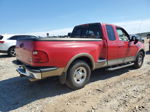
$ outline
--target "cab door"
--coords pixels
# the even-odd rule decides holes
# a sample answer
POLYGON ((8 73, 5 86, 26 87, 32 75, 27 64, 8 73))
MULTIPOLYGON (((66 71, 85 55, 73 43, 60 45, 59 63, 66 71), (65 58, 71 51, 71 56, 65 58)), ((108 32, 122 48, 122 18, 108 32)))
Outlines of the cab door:
POLYGON ((138 48, 137 47, 134 43, 132 40, 132 43, 129 39, 129 36, 127 32, 122 28, 118 27, 116 27, 116 31, 118 38, 118 46, 119 46, 118 50, 119 54, 123 61, 123 62, 127 62, 134 61, 138 48))
POLYGON ((124 46, 124 43, 119 43, 118 40, 118 36, 116 35, 116 31, 115 26, 111 25, 106 25, 107 37, 108 37, 107 40, 107 51, 108 57, 107 55, 108 62, 108 66, 111 66, 123 63, 123 60, 124 56, 122 50, 121 52, 119 51, 121 48, 121 46, 124 46))

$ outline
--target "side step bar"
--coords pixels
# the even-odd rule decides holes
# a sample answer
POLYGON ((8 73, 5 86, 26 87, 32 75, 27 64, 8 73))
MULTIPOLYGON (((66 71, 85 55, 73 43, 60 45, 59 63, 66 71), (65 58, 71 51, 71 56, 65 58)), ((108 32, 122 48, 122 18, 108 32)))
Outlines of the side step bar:
POLYGON ((107 71, 111 71, 123 68, 127 67, 132 66, 135 64, 133 63, 129 63, 129 64, 117 66, 118 67, 111 67, 106 69, 107 71))

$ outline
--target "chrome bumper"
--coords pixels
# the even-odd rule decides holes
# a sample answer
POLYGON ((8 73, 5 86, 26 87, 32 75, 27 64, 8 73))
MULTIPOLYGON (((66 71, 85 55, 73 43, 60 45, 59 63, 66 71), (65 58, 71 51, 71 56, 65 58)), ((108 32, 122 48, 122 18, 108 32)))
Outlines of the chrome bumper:
POLYGON ((36 79, 42 79, 47 77, 58 76, 62 75, 64 69, 62 68, 51 67, 47 68, 36 68, 32 69, 34 68, 29 68, 25 66, 18 66, 20 67, 16 70, 20 75, 21 76, 25 76, 36 79))
POLYGON ((16 70, 21 76, 26 76, 37 79, 42 79, 42 77, 41 73, 37 73, 29 71, 28 69, 22 66, 18 66, 20 67, 16 70))

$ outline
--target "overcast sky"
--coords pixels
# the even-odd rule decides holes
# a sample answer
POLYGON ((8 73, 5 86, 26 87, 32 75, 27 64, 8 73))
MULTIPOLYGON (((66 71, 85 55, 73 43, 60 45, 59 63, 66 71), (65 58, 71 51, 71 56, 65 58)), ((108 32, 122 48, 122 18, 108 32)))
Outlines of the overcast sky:
POLYGON ((100 22, 117 24, 126 28, 129 33, 145 32, 150 31, 150 0, 96 0, 0 0, 0 34, 24 34, 28 33, 37 34, 35 33, 41 34, 45 34, 45 32, 50 32, 50 34, 61 34, 66 33, 72 31, 72 29, 75 25, 93 22, 100 22))

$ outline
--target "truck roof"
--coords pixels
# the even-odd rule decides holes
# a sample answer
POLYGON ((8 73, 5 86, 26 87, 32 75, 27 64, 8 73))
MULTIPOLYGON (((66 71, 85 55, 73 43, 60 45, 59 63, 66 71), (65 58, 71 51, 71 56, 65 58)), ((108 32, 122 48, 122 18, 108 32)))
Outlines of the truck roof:
POLYGON ((97 24, 106 25, 117 26, 117 25, 105 23, 96 22, 94 23, 89 23, 77 25, 75 26, 81 26, 88 25, 97 24))

